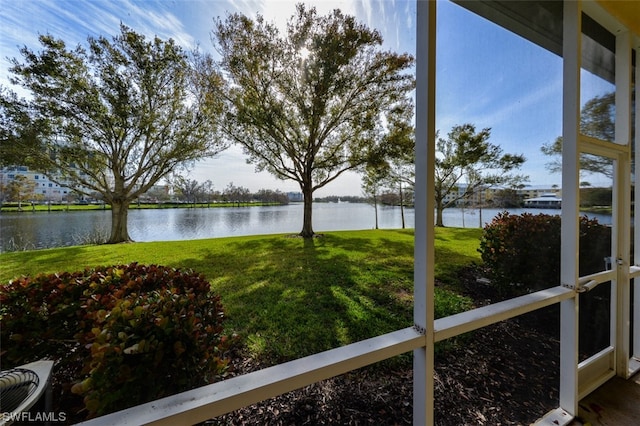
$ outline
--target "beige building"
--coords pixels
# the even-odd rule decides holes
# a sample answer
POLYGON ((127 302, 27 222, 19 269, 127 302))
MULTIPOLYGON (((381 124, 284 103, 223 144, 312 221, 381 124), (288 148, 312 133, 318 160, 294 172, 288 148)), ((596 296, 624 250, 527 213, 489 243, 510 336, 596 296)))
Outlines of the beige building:
POLYGON ((27 180, 27 184, 33 188, 33 193, 31 197, 27 196, 30 200, 50 202, 59 202, 66 201, 72 198, 74 199, 78 197, 71 188, 59 184, 54 182, 47 176, 41 173, 30 170, 25 166, 8 166, 0 169, 0 198, 5 201, 7 197, 7 188, 9 184, 15 180, 17 176, 24 176, 27 180))

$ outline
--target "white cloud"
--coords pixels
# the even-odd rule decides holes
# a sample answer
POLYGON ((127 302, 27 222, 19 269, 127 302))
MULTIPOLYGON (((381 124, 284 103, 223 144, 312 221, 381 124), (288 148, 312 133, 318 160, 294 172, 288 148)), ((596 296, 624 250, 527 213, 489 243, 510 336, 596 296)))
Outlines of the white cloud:
MULTIPOLYGON (((373 6, 371 0, 361 0, 360 4, 364 12, 364 16, 366 17, 365 23, 370 27, 372 26, 373 6)), ((384 22, 384 3, 379 3, 381 7, 382 15, 382 19, 384 22)))

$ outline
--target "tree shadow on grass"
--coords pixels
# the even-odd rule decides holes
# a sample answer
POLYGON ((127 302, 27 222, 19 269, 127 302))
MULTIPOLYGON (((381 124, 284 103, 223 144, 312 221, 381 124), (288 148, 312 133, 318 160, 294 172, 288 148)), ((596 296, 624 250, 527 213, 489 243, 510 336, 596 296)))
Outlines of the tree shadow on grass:
POLYGON ((230 243, 227 250, 205 254, 198 260, 189 261, 189 268, 209 270, 213 291, 221 295, 230 327, 239 332, 251 354, 269 364, 323 351, 408 326, 412 318, 412 303, 397 295, 399 287, 410 285, 413 272, 412 262, 394 266, 396 271, 389 270, 388 256, 402 252, 406 258, 407 244, 390 241, 374 241, 364 238, 354 238, 331 235, 310 240, 279 237, 230 243))
MULTIPOLYGON (((48 273, 53 273, 67 270, 71 259, 83 259, 88 247, 82 246, 74 246, 48 250, 50 249, 35 250, 24 253, 22 252, 16 252, 16 256, 20 259, 20 263, 17 268, 11 260, 13 253, 9 253, 5 254, 7 265, 11 264, 11 278, 29 274, 29 271, 39 271, 41 263, 48 265, 50 270, 41 272, 48 273)), ((73 268, 73 270, 82 270, 87 267, 92 267, 97 265, 82 265, 79 263, 77 268, 73 268)), ((2 274, 4 276, 8 274, 3 271, 2 274)))

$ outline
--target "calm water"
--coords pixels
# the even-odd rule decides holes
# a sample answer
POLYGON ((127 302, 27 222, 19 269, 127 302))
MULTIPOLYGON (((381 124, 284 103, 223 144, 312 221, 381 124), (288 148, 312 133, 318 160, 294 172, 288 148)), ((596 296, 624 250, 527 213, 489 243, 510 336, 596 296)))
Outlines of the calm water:
MULTIPOLYGON (((232 236, 299 232, 302 226, 302 203, 295 203, 286 206, 145 210, 130 210, 129 215, 129 233, 134 241, 163 241, 197 239, 232 236)), ((42 248, 90 243, 100 236, 107 238, 110 227, 110 211, 90 211, 86 212, 0 213, 0 251, 42 248)), ((336 230, 352 230, 373 229, 375 225, 374 207, 368 204, 346 203, 316 203, 313 207, 313 225, 316 232, 336 230)), ((468 227, 482 227, 502 210, 486 209, 480 212, 476 210, 446 209, 443 217, 445 226, 468 227)), ((385 229, 401 228, 401 216, 399 207, 379 207, 379 227, 385 229)), ((406 228, 414 227, 414 209, 405 209, 406 228)), ((511 210, 515 215, 523 212, 557 214, 559 210, 511 210)), ((597 217, 601 223, 610 223, 610 216, 597 217)))

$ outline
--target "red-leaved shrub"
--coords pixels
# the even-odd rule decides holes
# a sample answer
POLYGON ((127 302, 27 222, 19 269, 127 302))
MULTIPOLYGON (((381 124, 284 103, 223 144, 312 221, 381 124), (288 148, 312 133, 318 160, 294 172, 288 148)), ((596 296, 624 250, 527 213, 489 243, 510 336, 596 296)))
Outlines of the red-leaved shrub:
POLYGON ((43 358, 55 359, 66 373, 72 392, 83 396, 84 406, 90 416, 100 415, 135 405, 211 382, 224 373, 227 365, 224 354, 231 342, 223 334, 223 311, 219 296, 213 295, 208 282, 200 274, 153 265, 147 266, 134 264, 95 268, 77 272, 22 277, 0 287, 0 310, 3 368, 43 358))

